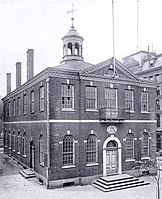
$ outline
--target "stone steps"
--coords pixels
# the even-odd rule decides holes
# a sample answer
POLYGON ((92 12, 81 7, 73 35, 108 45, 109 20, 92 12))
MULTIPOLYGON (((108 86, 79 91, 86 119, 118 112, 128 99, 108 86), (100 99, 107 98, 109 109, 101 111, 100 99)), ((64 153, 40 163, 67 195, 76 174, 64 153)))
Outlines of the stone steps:
POLYGON ((126 174, 121 174, 123 175, 118 175, 107 177, 102 177, 93 182, 92 185, 97 188, 105 192, 115 191, 118 190, 130 188, 136 187, 140 186, 149 185, 149 183, 145 182, 144 181, 139 179, 132 176, 130 176, 126 174))
POLYGON ((34 171, 33 171, 29 169, 23 169, 25 170, 21 170, 19 173, 25 178, 31 178, 36 177, 34 171))

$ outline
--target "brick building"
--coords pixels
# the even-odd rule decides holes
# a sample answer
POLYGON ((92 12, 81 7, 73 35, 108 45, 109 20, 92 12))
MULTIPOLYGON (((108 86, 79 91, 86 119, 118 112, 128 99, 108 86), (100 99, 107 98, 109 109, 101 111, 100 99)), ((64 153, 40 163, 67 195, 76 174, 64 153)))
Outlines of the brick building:
POLYGON ((143 78, 147 80, 154 81, 157 86, 157 90, 156 95, 154 99, 156 115, 157 123, 156 133, 157 135, 157 151, 162 150, 162 54, 158 54, 154 52, 140 51, 139 52, 132 54, 124 58, 123 59, 123 64, 128 68, 135 73, 141 78, 143 78))
POLYGON ((117 59, 115 69, 113 65, 113 59, 109 59, 96 65, 90 64, 84 61, 82 55, 82 45, 83 39, 76 31, 73 26, 63 38, 63 62, 58 66, 48 68, 33 77, 33 50, 29 49, 27 52, 27 62, 28 80, 25 84, 21 85, 21 63, 16 63, 17 75, 16 81, 17 89, 11 92, 10 85, 10 74, 8 74, 8 94, 3 98, 5 115, 4 119, 5 153, 11 156, 25 167, 30 168, 34 171, 37 177, 46 184, 47 188, 60 187, 72 184, 87 184, 99 176, 124 173, 131 170, 136 160, 146 160, 155 158, 156 146, 156 138, 155 134, 156 128, 154 96, 155 96, 156 89, 153 83, 142 80, 127 69, 117 59))

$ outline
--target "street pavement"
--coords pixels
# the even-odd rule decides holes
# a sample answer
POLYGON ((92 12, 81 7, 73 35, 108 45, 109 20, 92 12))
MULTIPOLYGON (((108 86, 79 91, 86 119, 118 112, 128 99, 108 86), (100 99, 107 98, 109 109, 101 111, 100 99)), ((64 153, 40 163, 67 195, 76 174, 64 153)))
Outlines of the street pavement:
POLYGON ((0 199, 156 199, 156 184, 154 178, 155 177, 147 176, 140 177, 146 182, 150 182, 150 185, 122 190, 106 193, 103 192, 90 185, 82 186, 74 186, 63 188, 49 190, 48 191, 44 185, 40 185, 36 179, 37 178, 26 179, 22 177, 19 173, 20 167, 14 162, 12 160, 6 159, 8 157, 3 154, 0 154, 0 171, 7 168, 7 172, 1 172, 0 175, 0 199), (7 161, 4 163, 4 159, 7 161), (9 168, 11 169, 9 173, 9 168))

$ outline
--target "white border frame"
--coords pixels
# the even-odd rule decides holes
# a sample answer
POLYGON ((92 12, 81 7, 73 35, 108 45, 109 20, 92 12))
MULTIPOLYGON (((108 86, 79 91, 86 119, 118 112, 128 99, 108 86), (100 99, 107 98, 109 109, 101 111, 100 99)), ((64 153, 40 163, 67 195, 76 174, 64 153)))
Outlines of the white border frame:
POLYGON ((118 153, 118 174, 122 174, 122 161, 121 157, 122 155, 121 151, 122 153, 121 149, 122 149, 121 143, 119 139, 113 135, 112 136, 107 138, 104 142, 103 147, 103 176, 104 176, 108 175, 106 173, 106 147, 108 143, 108 142, 112 141, 116 141, 118 145, 117 151, 118 153))

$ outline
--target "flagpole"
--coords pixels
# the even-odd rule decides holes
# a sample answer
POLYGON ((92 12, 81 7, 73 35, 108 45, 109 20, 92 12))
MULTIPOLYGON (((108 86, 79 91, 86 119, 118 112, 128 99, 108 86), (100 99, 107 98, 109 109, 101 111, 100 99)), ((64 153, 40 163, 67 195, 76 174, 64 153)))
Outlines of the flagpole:
POLYGON ((112 19, 113 33, 113 59, 114 73, 114 78, 115 76, 115 39, 114 28, 115 30, 114 21, 114 1, 112 0, 112 19))

